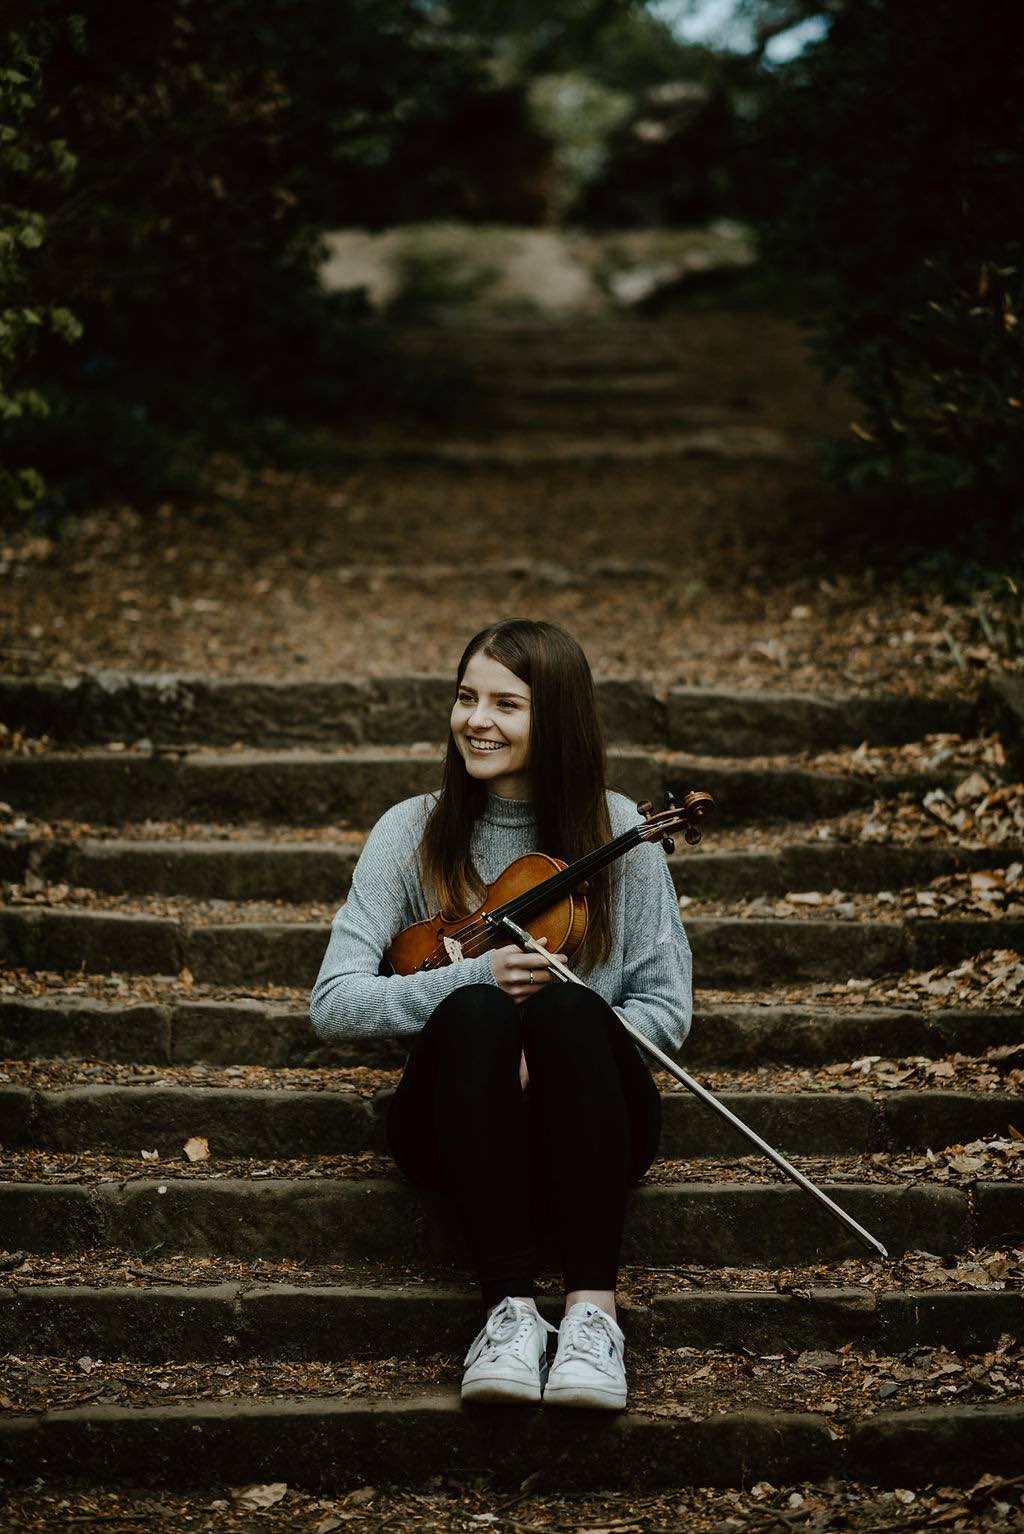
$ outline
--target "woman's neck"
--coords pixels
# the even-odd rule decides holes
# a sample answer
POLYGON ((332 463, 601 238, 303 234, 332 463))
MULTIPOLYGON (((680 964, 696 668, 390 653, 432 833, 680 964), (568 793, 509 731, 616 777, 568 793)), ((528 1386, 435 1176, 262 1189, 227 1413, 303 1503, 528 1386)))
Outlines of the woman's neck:
POLYGON ((497 794, 493 790, 488 792, 487 802, 479 817, 491 824, 512 825, 523 825, 531 823, 535 820, 533 801, 525 798, 513 798, 497 794))

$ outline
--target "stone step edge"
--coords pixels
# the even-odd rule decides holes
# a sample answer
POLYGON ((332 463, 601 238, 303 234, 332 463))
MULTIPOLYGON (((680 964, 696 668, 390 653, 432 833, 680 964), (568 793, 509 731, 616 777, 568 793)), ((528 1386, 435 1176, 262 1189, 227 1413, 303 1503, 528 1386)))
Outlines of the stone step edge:
MULTIPOLYGON (((385 1086, 370 1099, 344 1091, 265 1087, 96 1083, 50 1088, 0 1083, 0 1144, 13 1149, 35 1148, 58 1151, 121 1150, 133 1142, 168 1153, 178 1152, 189 1134, 203 1132, 217 1156, 339 1154, 386 1150, 383 1121, 394 1090, 385 1086)), ((828 1092, 718 1090, 718 1099, 784 1153, 816 1157, 884 1152, 939 1150, 957 1143, 1024 1130, 1024 1101, 1014 1094, 935 1089, 896 1089, 877 1098, 855 1090, 828 1092)), ((663 1120, 659 1159, 748 1156, 755 1153, 745 1139, 685 1092, 665 1092, 661 1096, 663 1120)))
MULTIPOLYGON (((401 1038, 351 1038, 324 1045, 313 1034, 306 1007, 254 1000, 224 1001, 106 1001, 53 991, 40 997, 0 996, 0 1058, 91 1058, 131 1064, 300 1064, 312 1057, 322 1064, 402 1066, 407 1053, 401 1038)), ((963 1052, 1019 1042, 1022 1016, 1017 1008, 916 1010, 910 1007, 836 1008, 808 1005, 700 1005, 699 997, 691 1035, 676 1057, 687 1068, 765 1063, 824 1063, 866 1055, 936 1057, 958 1048, 963 1052)))
MULTIPOLYGON (((200 922, 106 910, 28 905, 0 907, 0 959, 12 968, 45 969, 58 957, 64 970, 174 977, 186 968, 197 983, 233 985, 315 983, 331 931, 329 922, 200 922)), ((839 919, 689 916, 684 920, 699 981, 710 986, 868 978, 931 969, 989 949, 1024 949, 1024 918, 914 918, 889 921, 847 921, 839 919)))
MULTIPOLYGON (((461 1349, 480 1323, 479 1295, 453 1286, 405 1286, 250 1284, 235 1282, 196 1286, 151 1283, 146 1286, 16 1285, 0 1291, 0 1349, 43 1354, 76 1352, 94 1356, 185 1360, 236 1358, 341 1359, 461 1349)), ((831 1288, 819 1285, 798 1293, 705 1289, 653 1297, 645 1303, 619 1303, 618 1316, 630 1346, 690 1346, 705 1349, 823 1349, 855 1344, 895 1353, 926 1344, 966 1351, 994 1346, 1002 1332, 1020 1335, 1024 1324, 1024 1293, 1009 1291, 986 1292, 903 1289, 878 1293, 864 1287, 831 1288)), ((559 1299, 541 1296, 540 1313, 556 1325, 563 1307, 559 1299)))
MULTIPOLYGON (((306 1262, 382 1262, 427 1260, 430 1255, 461 1261, 463 1249, 443 1200, 417 1192, 395 1174, 357 1178, 136 1178, 93 1184, 0 1181, 0 1206, 10 1248, 53 1253, 108 1248, 147 1252, 168 1245, 169 1250, 228 1256, 302 1257, 306 1262)), ((791 1182, 686 1182, 643 1184, 633 1191, 627 1210, 622 1260, 626 1264, 734 1266, 797 1265, 864 1253, 856 1240, 791 1182)), ((836 1183, 823 1178, 819 1186, 888 1247, 892 1261, 910 1250, 925 1250, 939 1257, 1019 1239, 1024 1226, 1024 1183, 977 1180, 958 1188, 927 1183, 836 1183)))
POLYGON ((408 1483, 463 1465, 493 1468, 496 1478, 517 1486, 525 1473, 548 1467, 559 1489, 699 1484, 738 1485, 769 1478, 777 1484, 839 1478, 881 1485, 921 1485, 935 1482, 937 1465, 944 1484, 973 1484, 980 1473, 1019 1467, 1019 1446, 1024 1429, 1024 1405, 937 1407, 884 1411, 856 1421, 842 1434, 821 1414, 752 1409, 721 1413, 694 1422, 631 1413, 590 1415, 547 1408, 461 1408, 454 1392, 356 1403, 319 1398, 139 1407, 89 1406, 0 1419, 0 1467, 17 1480, 80 1476, 83 1463, 101 1467, 104 1483, 203 1485, 273 1480, 316 1487, 408 1483))
MULTIPOLYGON (((32 678, 0 678, 0 716, 14 728, 80 742, 148 738, 157 743, 202 739, 217 743, 252 738, 262 743, 328 740, 334 744, 379 743, 438 738, 450 709, 452 678, 428 673, 352 680, 259 681, 162 672, 140 673, 96 669, 75 675, 44 673, 32 678)), ((973 734, 992 704, 984 685, 973 700, 925 698, 911 694, 870 697, 678 687, 663 692, 642 679, 599 678, 595 685, 605 730, 610 739, 656 743, 700 754, 719 753, 724 739, 741 755, 860 744, 900 744, 929 733, 973 734)))
MULTIPOLYGON (((26 838, 0 833, 0 878, 22 884, 28 875, 107 892, 296 900, 344 897, 361 848, 301 841, 97 838, 26 838)), ((677 894, 705 895, 776 894, 827 887, 857 892, 909 887, 946 874, 1006 866, 1024 856, 1024 849, 1003 846, 975 849, 930 844, 828 843, 795 843, 775 849, 704 851, 696 855, 672 854, 667 860, 677 894)))
MULTIPOLYGON (((431 754, 358 747, 343 755, 321 750, 243 751, 128 753, 89 748, 30 756, 0 754, 0 795, 20 813, 47 820, 100 821, 274 821, 277 825, 338 826, 359 832, 370 827, 396 803, 435 792, 440 766, 431 754)), ((707 790, 716 802, 710 830, 826 820, 902 795, 916 798, 934 790, 953 791, 964 776, 963 769, 883 775, 873 778, 851 773, 820 771, 797 765, 756 765, 743 760, 723 761, 639 750, 609 752, 609 781, 630 806, 643 799, 659 802, 669 788, 679 797, 695 789, 707 790)))

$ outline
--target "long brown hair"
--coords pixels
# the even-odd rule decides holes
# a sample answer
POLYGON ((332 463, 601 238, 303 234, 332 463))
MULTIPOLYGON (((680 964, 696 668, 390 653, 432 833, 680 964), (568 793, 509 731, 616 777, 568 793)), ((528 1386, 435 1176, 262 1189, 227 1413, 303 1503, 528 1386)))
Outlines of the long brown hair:
MULTIPOLYGON (((531 688, 530 792, 537 828, 537 849, 570 863, 612 839, 606 795, 605 751, 590 666, 580 644, 560 626, 542 621, 509 618, 484 629, 469 641, 459 663, 455 684, 456 697, 471 657, 481 652, 505 667, 531 688)), ((423 883, 432 885, 440 910, 447 917, 467 913, 479 904, 485 887, 470 859, 470 845, 474 823, 487 804, 488 783, 471 777, 453 737, 449 732, 439 797, 428 818, 418 852, 423 883)), ((577 956, 583 970, 591 970, 607 958, 611 950, 611 879, 608 867, 590 880, 586 894, 589 912, 588 931, 577 956)))

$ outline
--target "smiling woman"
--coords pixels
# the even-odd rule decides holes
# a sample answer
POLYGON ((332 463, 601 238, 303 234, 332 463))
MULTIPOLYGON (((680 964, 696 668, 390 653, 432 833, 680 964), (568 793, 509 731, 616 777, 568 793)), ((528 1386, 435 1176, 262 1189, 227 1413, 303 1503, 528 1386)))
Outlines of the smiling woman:
POLYGON ((661 1103, 648 1066, 621 1023, 626 1020, 665 1050, 684 1041, 691 1016, 691 962, 671 879, 660 848, 646 841, 592 877, 586 890, 589 923, 572 961, 588 985, 555 984, 545 956, 509 945, 408 974, 381 974, 381 959, 398 933, 414 922, 470 915, 508 864, 533 851, 571 863, 639 823, 634 802, 606 788, 604 751, 589 663, 575 639, 555 624, 507 619, 473 636, 458 665, 440 790, 395 805, 373 828, 353 874, 349 898, 337 913, 309 1009, 320 1038, 388 1033, 410 1037, 410 1055, 387 1116, 387 1145, 408 1179, 449 1197, 474 1262, 488 1315, 465 1360, 464 1401, 546 1401, 553 1405, 622 1408, 626 1399, 622 1333, 616 1321, 615 1293, 626 1195, 657 1154, 661 1103), (548 1326, 534 1305, 534 1213, 542 1210, 560 1253, 567 1304, 550 1373, 546 1357, 548 1326))
POLYGON ((531 689, 497 660, 479 652, 472 656, 465 670, 451 714, 452 735, 471 776, 486 781, 494 794, 510 799, 528 798, 528 767, 531 727, 531 689))

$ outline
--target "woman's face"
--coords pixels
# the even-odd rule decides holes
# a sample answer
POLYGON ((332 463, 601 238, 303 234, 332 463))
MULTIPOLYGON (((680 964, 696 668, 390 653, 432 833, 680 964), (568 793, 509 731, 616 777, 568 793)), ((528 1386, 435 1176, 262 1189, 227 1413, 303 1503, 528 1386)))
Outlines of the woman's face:
POLYGON ((530 687, 503 665, 479 651, 469 660, 451 715, 452 734, 470 777, 487 782, 489 790, 503 797, 524 799, 529 796, 529 767, 531 720, 530 687))

